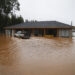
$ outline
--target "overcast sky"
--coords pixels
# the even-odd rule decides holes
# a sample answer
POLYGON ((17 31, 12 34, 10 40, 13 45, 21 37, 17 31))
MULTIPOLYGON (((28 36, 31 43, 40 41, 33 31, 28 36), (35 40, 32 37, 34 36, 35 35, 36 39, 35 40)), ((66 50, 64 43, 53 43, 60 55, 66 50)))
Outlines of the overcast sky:
POLYGON ((71 21, 73 21, 73 26, 75 23, 75 0, 19 0, 20 4, 20 12, 17 14, 21 14, 24 19, 35 20, 42 21, 46 20, 45 21, 49 20, 47 21, 54 20, 66 23, 71 24, 71 21))

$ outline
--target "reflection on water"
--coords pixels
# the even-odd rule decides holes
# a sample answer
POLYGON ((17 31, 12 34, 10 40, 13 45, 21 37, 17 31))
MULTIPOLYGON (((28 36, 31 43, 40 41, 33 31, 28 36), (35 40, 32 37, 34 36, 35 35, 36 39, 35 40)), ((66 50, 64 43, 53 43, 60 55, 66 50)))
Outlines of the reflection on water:
POLYGON ((49 39, 45 38, 39 38, 33 37, 30 39, 22 39, 11 37, 0 36, 0 75, 75 75, 75 38, 70 39, 68 38, 53 38, 49 39))

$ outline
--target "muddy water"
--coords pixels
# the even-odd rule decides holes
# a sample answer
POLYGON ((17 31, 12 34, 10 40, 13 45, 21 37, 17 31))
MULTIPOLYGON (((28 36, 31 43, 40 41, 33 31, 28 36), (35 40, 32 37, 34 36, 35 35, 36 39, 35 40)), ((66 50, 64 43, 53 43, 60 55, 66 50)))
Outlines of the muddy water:
POLYGON ((10 37, 0 36, 0 75, 75 75, 75 38, 69 39, 65 38, 67 39, 61 38, 53 38, 49 39, 45 38, 39 38, 33 37, 30 39, 24 40, 26 39, 22 39, 10 37))

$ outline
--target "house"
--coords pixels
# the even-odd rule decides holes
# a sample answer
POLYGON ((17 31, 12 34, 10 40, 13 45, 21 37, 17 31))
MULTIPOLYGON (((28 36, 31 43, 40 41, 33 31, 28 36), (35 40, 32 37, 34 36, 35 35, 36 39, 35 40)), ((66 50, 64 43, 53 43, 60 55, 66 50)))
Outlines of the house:
POLYGON ((13 36, 14 36, 14 34, 18 31, 26 31, 32 35, 33 36, 39 36, 52 37, 72 37, 72 30, 73 26, 66 24, 56 21, 38 21, 36 22, 27 22, 19 24, 6 27, 5 26, 5 30, 6 34, 13 36))

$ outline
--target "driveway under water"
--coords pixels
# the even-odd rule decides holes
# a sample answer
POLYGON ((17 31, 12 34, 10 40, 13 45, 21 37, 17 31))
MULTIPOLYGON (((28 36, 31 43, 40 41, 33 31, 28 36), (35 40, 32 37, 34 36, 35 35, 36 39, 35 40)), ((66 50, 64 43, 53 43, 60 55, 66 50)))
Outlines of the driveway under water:
POLYGON ((30 39, 22 39, 11 37, 0 36, 0 75, 75 75, 75 38, 70 39, 68 38, 52 38, 50 39, 37 37, 33 37, 30 39))

